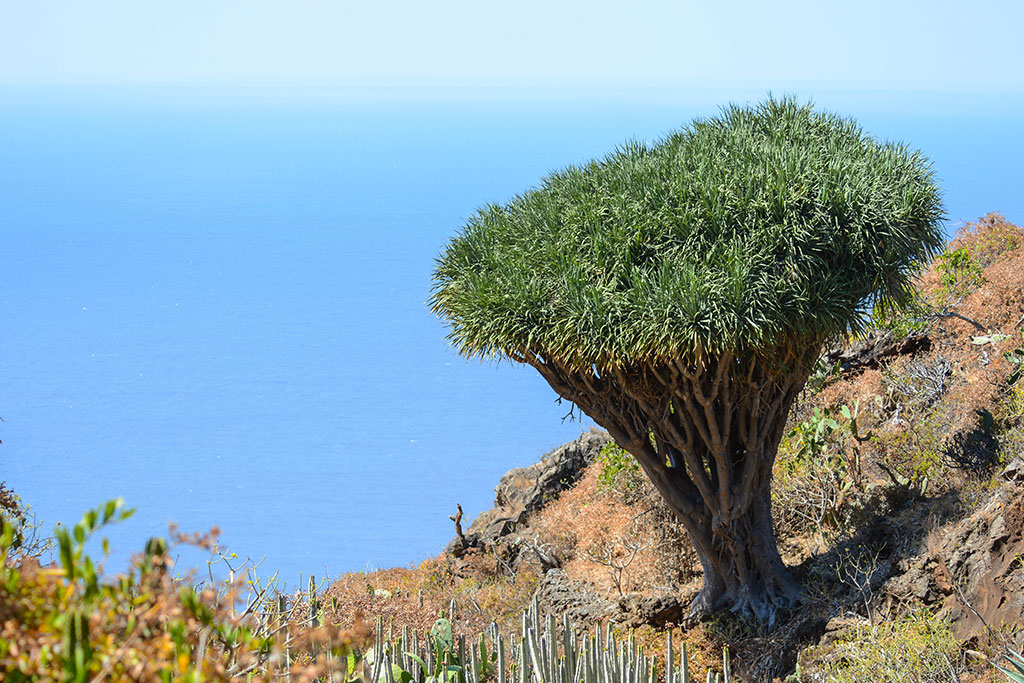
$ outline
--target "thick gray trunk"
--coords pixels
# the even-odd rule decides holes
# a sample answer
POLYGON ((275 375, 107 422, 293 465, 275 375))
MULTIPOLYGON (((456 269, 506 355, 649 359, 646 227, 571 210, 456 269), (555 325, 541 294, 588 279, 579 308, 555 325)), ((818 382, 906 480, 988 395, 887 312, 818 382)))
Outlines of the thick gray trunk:
POLYGON ((733 353, 602 371, 593 368, 576 368, 526 353, 523 360, 537 368, 553 388, 609 431, 618 444, 633 455, 686 528, 703 565, 705 586, 692 604, 691 617, 698 618, 725 608, 769 626, 800 600, 800 589, 778 555, 771 514, 770 486, 772 469, 789 410, 805 382, 821 346, 811 344, 805 348, 781 347, 774 352, 737 358, 733 353))
MULTIPOLYGON (((801 597, 802 589, 786 568, 778 552, 771 516, 769 496, 760 496, 761 500, 754 503, 747 514, 734 520, 729 526, 718 529, 711 536, 711 543, 702 542, 694 544, 702 564, 704 575, 704 587, 691 604, 690 619, 696 620, 719 611, 727 609, 741 616, 772 627, 781 613, 787 612, 797 605, 801 597)), ((704 534, 691 534, 691 538, 707 538, 704 534)))
POLYGON ((778 440, 773 434, 763 451, 745 456, 758 460, 758 471, 750 488, 702 501, 695 506, 667 469, 650 466, 650 453, 641 448, 634 453, 663 498, 679 517, 691 540, 701 562, 704 576, 704 587, 692 603, 689 617, 692 622, 726 609, 753 620, 773 626, 781 612, 787 612, 798 603, 801 593, 800 586, 785 567, 778 552, 771 511, 770 477, 778 440))

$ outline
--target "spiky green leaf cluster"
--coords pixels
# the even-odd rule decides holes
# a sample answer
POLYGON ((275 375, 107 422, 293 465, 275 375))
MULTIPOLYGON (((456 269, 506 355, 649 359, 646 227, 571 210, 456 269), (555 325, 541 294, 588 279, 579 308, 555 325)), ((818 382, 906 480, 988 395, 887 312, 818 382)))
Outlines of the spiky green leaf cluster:
POLYGON ((451 323, 451 339, 466 356, 517 357, 526 349, 577 367, 606 367, 726 351, 756 351, 828 336, 860 325, 867 305, 876 299, 904 300, 917 263, 934 254, 942 244, 940 194, 926 158, 902 145, 877 142, 851 121, 790 100, 769 100, 756 107, 728 107, 716 118, 695 121, 657 144, 629 143, 603 159, 549 175, 539 186, 505 204, 483 207, 448 245, 434 270, 433 310, 451 323))

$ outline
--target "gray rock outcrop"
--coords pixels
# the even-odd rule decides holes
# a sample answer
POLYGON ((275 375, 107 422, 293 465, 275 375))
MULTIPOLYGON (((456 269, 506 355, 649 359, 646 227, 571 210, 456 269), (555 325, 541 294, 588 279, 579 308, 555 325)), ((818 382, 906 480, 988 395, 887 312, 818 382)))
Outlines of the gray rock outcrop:
POLYGON ((536 596, 541 614, 567 614, 575 623, 590 624, 598 620, 619 616, 620 609, 617 604, 600 596, 592 583, 569 578, 564 570, 555 568, 546 572, 536 592, 536 596))
POLYGON ((471 548, 486 548, 499 539, 511 535, 532 514, 570 487, 577 481, 583 469, 595 460, 600 451, 610 439, 605 432, 592 429, 575 440, 560 447, 545 455, 539 462, 526 467, 513 469, 504 475, 496 488, 495 507, 479 514, 461 539, 456 537, 449 544, 446 551, 458 557, 471 548))
POLYGON ((890 579, 882 588, 884 594, 898 602, 913 600, 939 607, 938 616, 949 619, 959 637, 968 639, 990 628, 1009 626, 1024 626, 1024 487, 1014 481, 1003 486, 988 503, 960 522, 927 553, 909 562, 906 571, 890 579))
POLYGON ((897 337, 889 331, 869 333, 865 338, 847 344, 837 345, 825 351, 824 358, 829 365, 838 363, 843 374, 855 374, 870 368, 878 368, 882 362, 897 356, 913 354, 931 349, 931 339, 925 335, 914 335, 906 337, 897 337))

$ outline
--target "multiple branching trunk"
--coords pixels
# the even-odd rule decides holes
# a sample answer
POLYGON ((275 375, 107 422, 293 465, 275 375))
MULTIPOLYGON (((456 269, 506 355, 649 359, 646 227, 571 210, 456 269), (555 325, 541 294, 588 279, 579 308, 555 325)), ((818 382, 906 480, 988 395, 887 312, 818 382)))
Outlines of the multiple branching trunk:
POLYGON ((771 515, 770 485, 773 465, 790 407, 806 381, 821 344, 793 345, 773 349, 774 354, 702 354, 693 359, 644 364, 601 371, 596 367, 581 369, 526 351, 520 359, 535 367, 560 396, 578 405, 636 459, 687 530, 702 563, 705 583, 690 609, 693 619, 725 608, 772 625, 780 611, 791 609, 799 600, 799 586, 785 568, 778 553, 771 515))

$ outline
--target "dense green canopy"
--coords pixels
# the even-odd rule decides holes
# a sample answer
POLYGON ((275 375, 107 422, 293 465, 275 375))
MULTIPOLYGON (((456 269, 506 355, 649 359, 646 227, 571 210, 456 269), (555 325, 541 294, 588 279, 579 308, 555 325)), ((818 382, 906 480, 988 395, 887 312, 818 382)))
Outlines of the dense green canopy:
POLYGON ((712 353, 773 349, 799 340, 820 339, 860 325, 866 305, 881 298, 902 300, 918 263, 941 247, 942 205, 929 163, 915 150, 870 138, 853 122, 789 100, 770 100, 754 108, 728 107, 716 118, 696 121, 657 144, 629 143, 602 160, 555 173, 505 205, 488 205, 473 217, 440 257, 434 277, 433 309, 451 322, 451 338, 465 355, 521 358, 526 350, 571 366, 604 368, 712 353))

